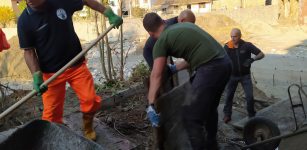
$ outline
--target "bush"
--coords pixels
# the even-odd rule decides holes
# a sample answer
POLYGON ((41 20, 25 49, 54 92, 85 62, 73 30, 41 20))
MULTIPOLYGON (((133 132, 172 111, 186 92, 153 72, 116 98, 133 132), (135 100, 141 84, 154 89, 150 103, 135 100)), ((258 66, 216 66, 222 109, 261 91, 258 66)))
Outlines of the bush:
POLYGON ((7 25, 9 23, 14 20, 15 16, 14 12, 13 11, 10 7, 4 6, 0 6, 0 21, 1 25, 5 28, 7 25))
POLYGON ((144 79, 149 77, 150 73, 149 67, 143 62, 145 61, 141 61, 140 63, 133 68, 131 78, 130 76, 130 81, 135 82, 143 82, 144 79))
POLYGON ((140 17, 141 18, 145 15, 146 11, 145 9, 138 7, 133 7, 132 10, 131 14, 132 12, 132 16, 136 17, 140 17))
POLYGON ((24 0, 21 1, 20 0, 18 5, 19 13, 18 15, 20 16, 21 14, 27 6, 26 1, 24 0))

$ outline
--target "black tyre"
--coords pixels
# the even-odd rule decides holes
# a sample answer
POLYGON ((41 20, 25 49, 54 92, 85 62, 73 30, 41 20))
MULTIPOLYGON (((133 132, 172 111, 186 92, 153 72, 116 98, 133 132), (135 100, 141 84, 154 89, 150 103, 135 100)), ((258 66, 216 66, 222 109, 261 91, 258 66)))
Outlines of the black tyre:
MULTIPOLYGON (((261 117, 255 117, 250 120, 245 124, 243 132, 244 139, 247 145, 266 140, 276 136, 278 136, 280 135, 280 131, 277 125, 273 122, 265 118, 261 117)), ((252 147, 251 150, 274 150, 279 146, 280 140, 280 139, 268 143, 252 147)))

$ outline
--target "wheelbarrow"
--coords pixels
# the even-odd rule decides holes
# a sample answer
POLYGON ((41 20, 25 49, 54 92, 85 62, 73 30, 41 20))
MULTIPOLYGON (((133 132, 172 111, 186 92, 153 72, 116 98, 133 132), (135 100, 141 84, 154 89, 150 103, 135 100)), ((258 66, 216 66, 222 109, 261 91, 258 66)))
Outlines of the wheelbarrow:
POLYGON ((77 134, 69 129, 63 125, 41 120, 35 120, 19 128, 6 138, 0 145, 0 150, 22 150, 20 149, 29 150, 90 150, 103 150, 104 148, 94 142, 87 139, 77 134))
POLYGON ((304 106, 302 97, 302 93, 307 97, 306 93, 300 85, 296 84, 293 84, 288 87, 288 93, 292 111, 295 123, 295 131, 288 134, 280 135, 280 131, 278 127, 275 123, 268 119, 261 117, 256 117, 250 120, 245 124, 243 132, 243 139, 236 139, 228 140, 229 142, 238 146, 242 149, 261 150, 274 150, 278 148, 280 150, 307 150, 307 142, 305 141, 307 138, 307 125, 306 114, 304 106), (297 117, 295 110, 300 107, 304 114, 304 118, 305 120, 303 124, 299 127, 297 117), (295 103, 290 90, 296 86, 298 90, 299 102, 295 103))

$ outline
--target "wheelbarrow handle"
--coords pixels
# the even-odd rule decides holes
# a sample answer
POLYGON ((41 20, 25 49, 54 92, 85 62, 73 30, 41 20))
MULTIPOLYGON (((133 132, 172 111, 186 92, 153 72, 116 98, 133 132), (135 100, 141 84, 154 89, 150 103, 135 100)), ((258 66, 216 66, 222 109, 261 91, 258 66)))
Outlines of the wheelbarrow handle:
MULTIPOLYGON (((73 65, 75 63, 82 57, 92 48, 104 37, 108 34, 107 33, 111 31, 115 26, 113 25, 111 25, 90 44, 87 48, 83 50, 76 56, 64 66, 52 76, 44 82, 41 86, 41 87, 45 85, 45 86, 49 84, 59 76, 67 69, 73 65)), ((31 92, 27 94, 27 95, 0 114, 0 120, 2 119, 19 107, 23 104, 28 100, 37 94, 38 93, 34 90, 31 91, 31 92)))

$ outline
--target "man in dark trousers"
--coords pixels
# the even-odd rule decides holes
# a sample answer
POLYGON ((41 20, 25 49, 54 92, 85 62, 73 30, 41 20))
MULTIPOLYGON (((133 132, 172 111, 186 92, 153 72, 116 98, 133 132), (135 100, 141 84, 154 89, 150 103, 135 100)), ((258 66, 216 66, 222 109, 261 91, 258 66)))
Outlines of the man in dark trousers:
POLYGON ((256 113, 254 106, 253 92, 253 88, 250 69, 253 62, 261 59, 265 56, 263 52, 251 43, 245 41, 241 39, 241 33, 240 29, 234 28, 231 32, 231 40, 224 47, 229 56, 232 61, 233 69, 231 77, 227 85, 226 92, 227 92, 225 101, 224 112, 224 122, 227 123, 232 120, 231 119, 233 99, 238 83, 240 82, 244 90, 245 94, 248 114, 248 117, 254 117, 256 113), (250 57, 253 53, 256 57, 250 57))
POLYGON ((210 35, 199 27, 192 23, 179 23, 171 26, 167 26, 160 16, 155 13, 149 13, 145 15, 143 22, 144 27, 152 37, 157 38, 157 41, 153 49, 153 53, 154 63, 150 78, 150 86, 148 96, 148 100, 149 104, 147 108, 147 114, 149 119, 153 126, 159 126, 159 116, 155 110, 154 103, 157 98, 157 94, 160 87, 164 69, 166 65, 168 56, 172 56, 178 58, 183 58, 189 65, 178 65, 176 69, 181 70, 189 67, 196 72, 196 73, 192 81, 191 98, 190 104, 184 106, 183 111, 183 122, 193 149, 198 150, 208 149, 213 150, 217 149, 217 143, 216 138, 218 118, 217 108, 223 91, 228 81, 231 71, 231 63, 223 47, 210 35), (204 124, 207 132, 207 139, 205 142, 204 131, 204 124))
POLYGON ((72 88, 78 96, 80 103, 80 109, 83 114, 83 126, 84 136, 89 139, 94 140, 96 139, 96 134, 93 128, 93 119, 95 114, 100 108, 101 98, 97 95, 95 91, 93 78, 86 65, 86 61, 85 57, 82 58, 58 77, 46 87, 47 86, 40 88, 41 84, 64 66, 77 55, 82 51, 81 45, 73 26, 73 13, 82 9, 84 5, 85 5, 105 15, 109 20, 110 24, 114 24, 118 28, 123 22, 122 18, 114 14, 111 8, 104 6, 95 0, 26 0, 27 4, 27 8, 23 12, 19 18, 18 23, 18 36, 21 49, 24 49, 24 57, 29 69, 33 76, 33 88, 42 96, 44 107, 42 118, 44 120, 59 123, 63 123, 63 110, 64 104, 66 83, 69 83, 72 88))

